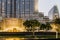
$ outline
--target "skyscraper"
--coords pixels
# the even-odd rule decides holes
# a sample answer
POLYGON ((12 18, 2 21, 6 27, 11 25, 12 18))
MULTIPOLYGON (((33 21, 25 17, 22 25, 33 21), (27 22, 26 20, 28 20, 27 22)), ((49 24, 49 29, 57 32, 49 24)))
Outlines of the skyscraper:
POLYGON ((38 0, 0 0, 0 15, 4 18, 20 18, 29 16, 30 17, 34 12, 38 11, 38 6, 37 8, 38 4, 38 0))
POLYGON ((55 20, 53 19, 59 18, 59 13, 58 9, 56 5, 54 5, 51 9, 48 14, 50 20, 55 20))

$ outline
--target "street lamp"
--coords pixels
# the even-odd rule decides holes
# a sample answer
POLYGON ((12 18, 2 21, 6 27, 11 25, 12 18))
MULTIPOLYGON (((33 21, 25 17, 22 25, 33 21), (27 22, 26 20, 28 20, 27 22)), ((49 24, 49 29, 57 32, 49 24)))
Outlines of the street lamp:
POLYGON ((56 29, 56 38, 58 38, 58 29, 56 29))

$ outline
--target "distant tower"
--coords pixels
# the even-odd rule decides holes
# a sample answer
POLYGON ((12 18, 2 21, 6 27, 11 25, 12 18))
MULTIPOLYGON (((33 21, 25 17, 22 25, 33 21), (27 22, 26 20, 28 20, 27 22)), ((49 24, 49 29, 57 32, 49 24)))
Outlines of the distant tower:
POLYGON ((53 6, 51 10, 49 11, 48 15, 50 20, 55 20, 53 19, 59 18, 59 12, 57 6, 55 6, 57 5, 53 6))

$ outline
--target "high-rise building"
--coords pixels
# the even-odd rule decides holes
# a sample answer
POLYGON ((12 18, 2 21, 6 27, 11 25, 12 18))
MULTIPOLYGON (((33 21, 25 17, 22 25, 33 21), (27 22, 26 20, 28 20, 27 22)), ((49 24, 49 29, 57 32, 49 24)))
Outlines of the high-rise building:
POLYGON ((4 18, 19 18, 26 17, 26 16, 30 17, 33 13, 38 11, 38 6, 37 8, 38 4, 38 0, 0 0, 0 15, 4 18))
POLYGON ((48 14, 50 20, 55 20, 53 19, 59 18, 59 12, 57 6, 56 5, 52 7, 48 14))

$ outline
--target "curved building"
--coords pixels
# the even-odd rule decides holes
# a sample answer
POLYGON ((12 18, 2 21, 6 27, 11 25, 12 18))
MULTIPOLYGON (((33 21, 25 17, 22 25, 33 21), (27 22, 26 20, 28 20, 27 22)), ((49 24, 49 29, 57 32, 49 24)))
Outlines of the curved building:
POLYGON ((59 12, 57 6, 56 5, 52 7, 48 14, 50 20, 55 20, 53 19, 59 18, 59 12))

